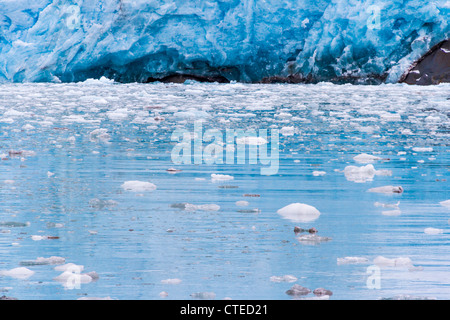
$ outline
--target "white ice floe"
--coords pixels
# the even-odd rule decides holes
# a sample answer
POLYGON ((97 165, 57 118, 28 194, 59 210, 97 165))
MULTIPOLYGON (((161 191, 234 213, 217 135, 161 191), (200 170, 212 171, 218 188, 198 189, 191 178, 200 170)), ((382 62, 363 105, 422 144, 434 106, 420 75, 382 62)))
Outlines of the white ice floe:
POLYGON ((298 278, 292 275, 286 275, 282 276, 274 276, 270 277, 270 281, 272 282, 276 282, 278 283, 283 282, 287 282, 289 283, 294 282, 298 280, 298 278))
POLYGON ((186 211, 218 211, 220 210, 220 206, 215 204, 209 204, 197 205, 186 203, 184 208, 185 208, 186 211))
POLYGON ((111 136, 107 133, 107 129, 103 128, 99 128, 94 130, 89 133, 90 141, 93 142, 107 142, 110 140, 111 136))
POLYGON ((402 214, 401 210, 389 210, 387 211, 382 211, 382 215, 389 216, 398 216, 402 214))
POLYGON ((354 166, 348 166, 344 169, 344 173, 347 180, 358 183, 364 183, 369 181, 373 181, 374 175, 389 176, 393 173, 389 170, 376 170, 372 164, 368 164, 368 165, 360 167, 354 166))
POLYGON ((235 203, 237 206, 244 207, 249 205, 249 202, 247 201, 242 200, 240 201, 236 201, 236 203, 235 203))
POLYGON ((450 200, 445 200, 447 201, 443 201, 439 202, 441 206, 447 207, 450 208, 450 200))
POLYGON ((57 281, 61 283, 65 286, 73 286, 77 284, 84 284, 92 282, 94 280, 90 275, 86 274, 82 274, 74 272, 68 271, 66 271, 61 274, 53 279, 53 280, 57 281))
POLYGON ((370 261, 366 258, 362 257, 346 257, 342 258, 337 258, 337 263, 338 265, 355 264, 362 264, 367 263, 370 261))
POLYGON ((23 267, 20 267, 9 270, 0 270, 0 276, 8 276, 17 279, 25 280, 32 276, 35 272, 27 268, 23 267))
POLYGON ((84 270, 84 266, 82 265, 77 265, 73 263, 68 263, 63 265, 57 266, 54 269, 54 270, 62 272, 70 272, 75 273, 73 272, 80 273, 84 270))
POLYGON ((157 189, 156 185, 152 183, 144 181, 126 181, 121 185, 122 189, 129 191, 136 192, 151 191, 155 191, 153 190, 157 189))
POLYGON ((163 291, 159 293, 159 296, 163 298, 166 298, 169 294, 167 292, 163 291))
POLYGON ((48 239, 48 236, 34 235, 32 235, 31 238, 33 241, 39 241, 48 239))
POLYGON ((376 156, 371 155, 364 153, 362 154, 360 154, 352 158, 357 162, 360 163, 368 164, 366 163, 373 163, 374 161, 381 160, 381 158, 376 156))
POLYGON ((432 235, 441 234, 445 231, 443 229, 439 229, 430 227, 424 229, 424 233, 427 234, 432 235))
POLYGON ((256 145, 263 145, 268 143, 268 142, 265 138, 261 137, 260 137, 246 136, 248 137, 236 138, 236 144, 256 145))
POLYGON ((234 178, 234 177, 230 175, 218 174, 211 174, 211 180, 214 181, 220 181, 233 180, 234 178))
POLYGON ((404 191, 402 187, 400 186, 381 186, 383 187, 378 187, 369 189, 368 192, 379 193, 384 193, 388 194, 392 193, 396 193, 400 194, 404 191))
POLYGON ((161 280, 161 283, 164 284, 177 285, 181 283, 182 281, 181 279, 175 278, 173 279, 169 279, 161 280))
POLYGON ((316 234, 304 234, 302 235, 301 235, 296 238, 301 244, 314 245, 319 244, 323 242, 327 242, 333 239, 329 237, 323 237, 319 236, 316 234))
POLYGON ((300 203, 293 203, 278 210, 277 213, 281 215, 283 218, 288 219, 295 222, 308 222, 316 220, 321 214, 315 207, 306 204, 300 203))
POLYGON ((433 148, 431 147, 413 147, 412 150, 416 152, 432 152, 433 150, 433 148))
POLYGON ((292 126, 288 126, 290 127, 283 127, 280 129, 280 133, 284 136, 290 136, 294 135, 295 131, 295 128, 292 126))
POLYGON ((314 171, 312 172, 313 176, 322 176, 326 175, 326 172, 324 171, 314 171))
POLYGON ((374 259, 373 263, 378 266, 381 267, 411 267, 414 265, 413 264, 410 258, 406 257, 401 257, 389 259, 382 256, 379 256, 374 259))

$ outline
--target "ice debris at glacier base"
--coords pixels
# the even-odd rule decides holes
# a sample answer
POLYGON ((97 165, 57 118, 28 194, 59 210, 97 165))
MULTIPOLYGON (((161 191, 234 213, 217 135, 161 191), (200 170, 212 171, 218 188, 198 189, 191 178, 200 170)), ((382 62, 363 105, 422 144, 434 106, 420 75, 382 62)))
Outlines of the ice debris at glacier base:
MULTIPOLYGON (((433 45, 449 37, 448 0, 437 0, 432 2, 408 1, 375 2, 333 1, 211 1, 201 0, 194 3, 181 0, 168 0, 162 5, 157 1, 86 0, 82 2, 47 0, 35 0, 31 6, 29 1, 4 1, 0 3, 0 31, 1 36, 0 57, 0 81, 50 81, 54 82, 81 81, 91 78, 101 79, 105 77, 126 82, 142 82, 180 73, 190 73, 219 80, 256 81, 339 81, 397 81, 413 62, 428 51, 433 45), (31 57, 35 63, 29 63, 31 57)), ((114 84, 110 81, 100 80, 101 84, 114 84)))

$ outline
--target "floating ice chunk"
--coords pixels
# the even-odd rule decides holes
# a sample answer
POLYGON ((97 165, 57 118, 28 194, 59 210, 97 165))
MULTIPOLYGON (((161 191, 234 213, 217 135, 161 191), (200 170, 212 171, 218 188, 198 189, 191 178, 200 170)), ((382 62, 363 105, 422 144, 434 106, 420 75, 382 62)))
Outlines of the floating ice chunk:
POLYGON ((90 135, 90 141, 95 142, 100 142, 98 141, 107 142, 109 141, 111 137, 110 136, 107 132, 107 129, 101 128, 97 129, 96 129, 90 132, 89 137, 90 135))
POLYGON ((298 241, 303 244, 314 245, 318 244, 322 242, 326 242, 332 240, 332 238, 327 237, 323 237, 319 236, 316 234, 305 234, 298 237, 297 238, 298 241))
POLYGON ((293 296, 300 296, 309 294, 311 291, 310 289, 297 284, 294 284, 290 289, 286 291, 286 294, 293 296))
POLYGON ((211 180, 214 181, 220 181, 233 180, 234 178, 234 177, 230 175, 216 174, 211 174, 211 180))
POLYGON ((322 176, 326 175, 326 172, 324 171, 313 171, 313 176, 322 176))
POLYGON ((164 284, 177 285, 181 283, 182 281, 182 280, 175 278, 173 279, 169 279, 161 280, 161 283, 164 284))
POLYGON ((282 276, 274 276, 270 277, 270 281, 273 282, 278 282, 276 283, 283 282, 294 282, 298 280, 295 276, 289 275, 286 275, 282 276))
POLYGON ((370 261, 366 258, 362 257, 346 257, 342 258, 337 258, 337 263, 338 265, 355 264, 362 264, 367 263, 370 261))
POLYGON ((52 256, 48 258, 40 257, 39 257, 35 260, 24 261, 20 262, 20 265, 26 266, 43 265, 52 265, 61 264, 65 263, 65 258, 56 256, 52 256))
POLYGON ((32 276, 35 272, 27 268, 23 267, 20 267, 9 270, 0 270, 0 276, 8 276, 17 279, 25 280, 32 276))
POLYGON ((434 235, 437 234, 441 234, 445 231, 443 229, 439 229, 430 227, 426 228, 424 230, 425 235, 426 234, 434 235))
POLYGON ((156 185, 152 183, 144 181, 126 181, 121 185, 122 189, 129 191, 136 192, 151 191, 155 191, 153 190, 157 189, 156 185))
POLYGON ((283 127, 280 129, 280 133, 284 136, 290 136, 294 135, 295 131, 295 128, 292 126, 288 126, 290 127, 283 127))
POLYGON ((48 236, 32 235, 31 238, 33 241, 39 241, 43 240, 48 239, 48 236))
POLYGON ((256 145, 263 145, 268 143, 268 142, 265 138, 261 137, 257 137, 249 136, 248 137, 236 138, 236 144, 256 145))
POLYGON ((368 192, 379 193, 388 193, 386 194, 393 193, 399 193, 399 194, 403 193, 403 188, 400 186, 381 186, 383 187, 378 187, 369 189, 368 192))
POLYGON ((218 211, 220 210, 220 206, 215 204, 211 204, 197 205, 186 203, 184 209, 187 211, 218 211))
POLYGON ((416 147, 412 148, 413 151, 418 152, 432 152, 433 150, 433 148, 431 147, 416 147))
POLYGON ((159 296, 163 298, 166 298, 169 294, 167 292, 163 291, 159 293, 159 296))
POLYGON ((382 256, 379 256, 374 259, 373 263, 378 266, 383 267, 410 267, 414 266, 410 258, 406 257, 393 258, 393 259, 386 258, 382 256))
POLYGON ((82 274, 75 272, 68 271, 64 271, 63 273, 53 279, 53 280, 57 281, 61 283, 65 286, 69 287, 73 286, 77 284, 86 284, 91 282, 94 280, 90 275, 86 274, 82 274))
POLYGON ((313 294, 319 297, 328 296, 328 297, 332 295, 333 295, 332 291, 324 288, 318 288, 313 291, 313 294))
POLYGON ((176 119, 188 120, 197 119, 206 119, 210 117, 210 116, 207 112, 193 108, 190 108, 185 111, 174 112, 173 117, 176 119))
POLYGON ((84 270, 84 266, 82 265, 77 265, 73 263, 68 263, 66 264, 65 264, 58 266, 55 267, 54 270, 62 272, 72 272, 80 273, 84 270))
POLYGON ((390 210, 388 211, 382 211, 382 215, 389 216, 398 216, 402 214, 401 210, 390 210))
POLYGON ((346 178, 348 181, 352 181, 358 183, 364 183, 368 181, 372 181, 375 175, 392 175, 392 172, 388 170, 375 170, 374 166, 372 164, 368 164, 368 165, 361 167, 352 166, 348 166, 344 169, 344 173, 346 178))
POLYGON ((13 184, 16 182, 13 180, 4 180, 4 184, 13 184))
POLYGON ((115 109, 117 110, 108 111, 106 114, 109 119, 115 121, 119 121, 127 119, 129 115, 129 110, 125 108, 115 109))
POLYGON ((306 204, 300 203, 293 203, 278 210, 277 213, 281 215, 283 218, 288 219, 295 222, 308 222, 316 220, 321 214, 315 207, 306 204))
POLYGON ((244 207, 249 205, 249 202, 247 201, 243 201, 244 200, 240 201, 236 201, 236 203, 235 203, 237 206, 244 207))
POLYGON ((215 299, 216 295, 214 292, 200 292, 196 293, 192 293, 190 296, 194 299, 209 300, 215 299))
POLYGON ((365 153, 358 155, 352 158, 357 162, 367 164, 367 163, 371 163, 378 160, 381 160, 381 158, 376 156, 371 155, 365 153))
POLYGON ((450 208, 450 200, 445 200, 447 201, 443 201, 439 202, 441 206, 447 207, 450 208))
POLYGON ((25 124, 27 125, 22 126, 22 130, 29 131, 29 130, 33 130, 36 128, 30 124, 25 124))

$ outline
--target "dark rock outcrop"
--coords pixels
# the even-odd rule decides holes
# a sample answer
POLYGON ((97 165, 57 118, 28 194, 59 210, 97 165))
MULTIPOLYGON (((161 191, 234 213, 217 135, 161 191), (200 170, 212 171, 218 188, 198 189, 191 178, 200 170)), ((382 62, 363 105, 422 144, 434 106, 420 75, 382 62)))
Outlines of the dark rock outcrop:
POLYGON ((222 76, 219 75, 215 76, 203 76, 199 75, 187 74, 176 73, 159 79, 157 78, 149 78, 144 82, 147 83, 155 82, 172 83, 183 83, 187 80, 192 80, 200 82, 208 82, 229 83, 230 81, 226 78, 222 76))
POLYGON ((410 68, 402 77, 399 82, 402 83, 422 85, 432 85, 446 82, 450 82, 450 40, 444 40, 431 48, 429 51, 413 64, 410 68))

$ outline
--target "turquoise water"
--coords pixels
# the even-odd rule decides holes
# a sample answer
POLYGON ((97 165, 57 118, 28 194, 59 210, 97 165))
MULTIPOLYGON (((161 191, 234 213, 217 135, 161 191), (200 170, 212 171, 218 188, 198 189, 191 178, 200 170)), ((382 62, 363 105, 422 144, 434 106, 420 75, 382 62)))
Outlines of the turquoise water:
MULTIPOLYGON (((322 287, 333 291, 332 299, 374 299, 404 296, 450 299, 449 208, 439 203, 450 199, 449 184, 450 86, 416 87, 400 85, 363 86, 321 84, 315 85, 173 84, 117 84, 104 81, 88 81, 74 84, 9 84, 0 86, 0 222, 21 222, 24 226, 0 225, 0 271, 23 267, 20 262, 55 256, 84 267, 84 272, 95 271, 100 278, 72 289, 53 279, 62 273, 53 269, 56 265, 26 265, 34 273, 24 280, 0 275, 0 294, 21 299, 71 299, 99 297, 117 299, 192 299, 192 293, 213 292, 215 299, 293 299, 285 292, 295 284, 314 289, 322 287), (175 164, 170 156, 176 143, 170 139, 176 128, 193 132, 194 122, 201 119, 204 129, 254 129, 281 130, 279 149, 279 167, 276 175, 261 176, 262 163, 175 164), (369 163, 359 163, 352 158, 364 153, 380 157, 371 163, 376 170, 386 170, 390 174, 368 176, 365 182, 354 182, 343 172, 348 166, 364 167, 369 163), (322 213, 315 221, 299 222, 283 218, 276 210, 296 202, 314 206, 322 213), (380 267, 379 289, 369 289, 367 269, 379 255, 390 259, 408 257, 414 266, 380 267), (318 235, 332 240, 313 244, 301 242, 293 231, 295 226, 318 229, 318 235), (156 190, 126 190, 121 186, 128 181, 143 181, 155 184, 156 190), (403 194, 371 193, 368 189, 387 185, 402 186, 403 194), (183 203, 220 206, 218 211, 186 210, 183 203), (337 258, 358 257, 367 259, 365 263, 340 265, 337 258), (293 275, 298 280, 291 282, 271 282, 271 276, 293 275), (211 174, 231 175, 234 180, 212 181, 211 174), (440 234, 426 234, 425 228, 442 229, 440 234), (246 208, 236 205, 236 201, 248 201, 246 208), (179 279, 174 283, 163 283, 169 279, 179 279), (168 172, 169 167, 182 171, 168 172)), ((312 294, 299 298, 313 298, 312 294)))

